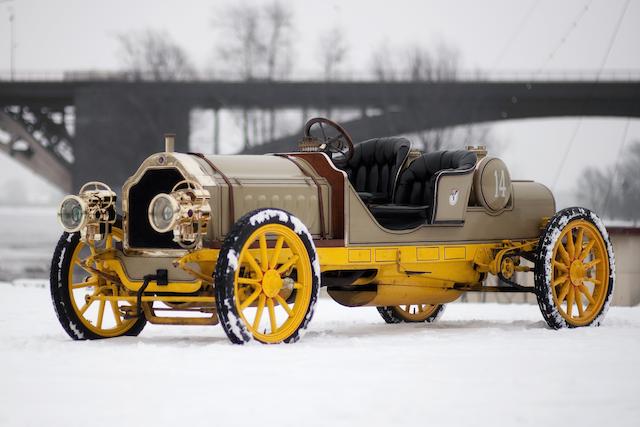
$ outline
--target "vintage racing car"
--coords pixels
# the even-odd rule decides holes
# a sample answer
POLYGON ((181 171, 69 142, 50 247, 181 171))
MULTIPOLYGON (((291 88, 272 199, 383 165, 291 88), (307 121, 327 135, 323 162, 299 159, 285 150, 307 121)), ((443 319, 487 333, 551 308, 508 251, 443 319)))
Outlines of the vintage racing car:
POLYGON ((328 295, 343 306, 376 306, 385 322, 433 322, 441 315, 444 305, 459 298, 465 292, 535 292, 543 317, 551 328, 600 325, 609 305, 615 282, 613 250, 604 226, 596 215, 583 207, 556 211, 554 198, 549 189, 537 182, 512 180, 504 161, 488 155, 483 147, 423 153, 412 149, 408 139, 397 137, 373 139, 354 145, 346 130, 326 118, 310 119, 296 151, 267 155, 208 155, 173 152, 174 135, 165 136, 165 150, 148 157, 121 188, 121 206, 117 205, 116 192, 101 182, 86 183, 77 195, 66 196, 59 207, 59 219, 65 230, 56 248, 51 265, 51 295, 60 324, 73 339, 92 339, 139 334, 147 322, 160 324, 221 325, 231 342, 241 344, 253 339, 266 343, 296 342, 311 320, 321 285, 327 288, 328 295), (488 285, 487 274, 500 277, 500 285, 488 285), (534 274, 533 286, 526 286, 521 277, 534 274))

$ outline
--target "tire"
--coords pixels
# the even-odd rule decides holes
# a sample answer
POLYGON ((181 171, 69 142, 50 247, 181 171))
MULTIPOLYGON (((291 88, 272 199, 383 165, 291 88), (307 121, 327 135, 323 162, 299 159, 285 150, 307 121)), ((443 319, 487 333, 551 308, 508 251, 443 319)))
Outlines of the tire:
POLYGON ((601 220, 592 212, 584 208, 571 207, 560 211, 553 216, 546 226, 539 240, 536 256, 535 271, 535 287, 539 307, 547 324, 554 329, 588 326, 599 326, 603 321, 609 306, 615 285, 615 262, 613 250, 606 230, 601 220))
POLYGON ((446 306, 442 304, 435 305, 423 304, 412 304, 414 305, 409 305, 376 307, 384 321, 389 324, 406 323, 418 323, 423 322, 428 323, 432 323, 438 320, 443 314, 446 306))
POLYGON ((242 344, 254 339, 268 344, 297 342, 301 337, 313 315, 320 286, 320 268, 313 240, 307 229, 299 219, 285 211, 277 209, 258 209, 247 214, 238 220, 226 237, 219 255, 215 271, 215 291, 217 312, 224 331, 232 343, 242 344), (280 293, 293 296, 293 307, 282 297, 280 293), (249 248, 255 243, 258 248, 249 248), (269 241, 274 243, 269 247, 269 241))
MULTIPOLYGON (((98 339, 115 337, 124 335, 131 336, 138 336, 146 324, 146 319, 143 317, 139 319, 123 319, 114 307, 117 303, 105 303, 104 306, 99 302, 98 314, 102 309, 103 314, 101 323, 96 318, 95 325, 88 307, 84 315, 79 307, 78 295, 82 294, 84 288, 73 290, 70 285, 74 282, 80 284, 84 281, 75 279, 79 272, 86 276, 84 283, 97 280, 98 288, 93 292, 108 293, 105 282, 75 266, 75 261, 79 259, 82 253, 88 247, 85 243, 80 241, 80 232, 70 233, 64 232, 58 242, 53 255, 50 273, 50 289, 53 306, 60 324, 70 337, 75 340, 98 339), (104 321, 112 317, 114 326, 110 328, 106 327, 104 321), (119 315, 120 325, 116 319, 116 311, 119 315), (111 310, 105 310, 107 306, 111 306, 111 310), (105 289, 100 291, 100 287, 105 289)), ((118 216, 112 232, 116 240, 116 235, 122 236, 122 221, 118 216)), ((95 289, 96 285, 90 288, 95 289)))

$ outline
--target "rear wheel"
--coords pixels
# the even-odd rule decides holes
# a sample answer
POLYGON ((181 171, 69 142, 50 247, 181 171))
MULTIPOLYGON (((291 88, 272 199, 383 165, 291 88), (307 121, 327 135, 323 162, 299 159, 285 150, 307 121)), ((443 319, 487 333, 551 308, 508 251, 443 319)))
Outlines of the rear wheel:
POLYGON ((391 324, 405 322, 409 323, 422 322, 430 323, 434 322, 440 318, 444 312, 445 306, 443 305, 417 304, 405 305, 393 306, 377 307, 378 311, 385 322, 391 324))
POLYGON ((141 332, 147 322, 144 318, 125 319, 121 307, 129 304, 125 302, 101 300, 100 297, 118 296, 121 291, 119 286, 104 279, 90 270, 97 266, 90 259, 97 251, 114 248, 122 242, 121 218, 118 219, 102 242, 89 244, 80 240, 80 233, 63 233, 56 247, 51 265, 50 288, 53 305, 60 323, 69 336, 76 340, 108 338, 125 335, 136 336, 141 332))
POLYGON ((318 259, 312 239, 305 226, 294 216, 284 211, 275 209, 262 209, 248 213, 237 222, 227 236, 218 258, 215 275, 216 305, 221 324, 232 343, 241 344, 253 339, 266 343, 296 342, 312 318, 320 284, 320 275, 318 259))
POLYGON ((544 318, 550 327, 556 329, 568 327, 599 326, 603 320, 609 305, 615 284, 615 265, 612 247, 603 224, 595 214, 585 208, 568 208, 557 213, 548 223, 539 241, 535 271, 535 284, 538 303, 544 318))

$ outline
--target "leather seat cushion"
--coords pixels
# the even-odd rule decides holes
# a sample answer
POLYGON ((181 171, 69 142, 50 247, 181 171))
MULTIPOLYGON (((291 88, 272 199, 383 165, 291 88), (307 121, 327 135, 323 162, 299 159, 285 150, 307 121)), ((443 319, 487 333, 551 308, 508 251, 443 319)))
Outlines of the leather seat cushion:
POLYGON ((425 154, 415 160, 404 170, 399 178, 394 200, 395 204, 424 205, 431 205, 433 201, 437 173, 443 170, 466 170, 474 167, 477 158, 475 153, 464 150, 458 150, 454 151, 439 151, 425 154))
POLYGON ((408 155, 410 143, 406 138, 390 137, 368 140, 356 145, 354 149, 354 153, 344 169, 357 192, 362 193, 382 194, 382 200, 377 202, 386 203, 391 202, 398 173, 408 155))

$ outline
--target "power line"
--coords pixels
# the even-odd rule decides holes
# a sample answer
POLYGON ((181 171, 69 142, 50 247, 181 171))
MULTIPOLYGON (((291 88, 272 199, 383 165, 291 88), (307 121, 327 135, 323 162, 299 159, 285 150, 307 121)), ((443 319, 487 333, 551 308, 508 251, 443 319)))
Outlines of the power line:
MULTIPOLYGON (((610 54, 616 39, 624 17, 630 2, 630 0, 626 0, 626 1, 616 22, 613 33, 610 38, 602 60, 599 66, 594 83, 593 84, 591 90, 593 90, 594 85, 598 83, 601 77, 602 73, 610 54)), ((561 160, 555 175, 551 189, 555 189, 558 180, 560 176, 567 158, 571 150, 577 134, 581 126, 583 117, 581 116, 575 126, 574 131, 561 160)), ((590 96, 587 96, 581 108, 582 111, 589 100, 590 96)))
POLYGON ((550 52, 545 61, 538 69, 535 74, 537 74, 541 72, 555 56, 559 50, 566 42, 569 38, 571 34, 578 26, 580 22, 592 4, 593 0, 589 0, 569 26, 565 31, 559 42, 551 52, 550 52))
POLYGON ((513 43, 518 37, 528 21, 531 16, 533 12, 539 4, 540 0, 533 0, 529 7, 521 19, 518 23, 513 33, 507 39, 507 41, 499 53, 494 60, 490 68, 489 67, 490 72, 494 71, 495 67, 501 62, 504 56, 510 48, 513 43))

